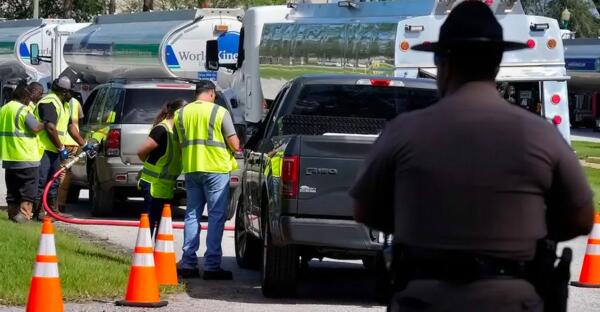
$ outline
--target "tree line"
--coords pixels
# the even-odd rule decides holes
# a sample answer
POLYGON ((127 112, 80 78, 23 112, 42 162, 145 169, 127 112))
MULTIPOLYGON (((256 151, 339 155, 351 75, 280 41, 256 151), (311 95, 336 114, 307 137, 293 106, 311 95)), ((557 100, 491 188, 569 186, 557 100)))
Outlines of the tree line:
MULTIPOLYGON (((284 4, 287 0, 118 0, 40 0, 40 16, 46 18, 72 18, 79 22, 89 22, 95 15, 108 14, 113 14, 117 12, 132 12, 156 10, 173 10, 209 7, 220 8, 245 8, 262 5, 284 4)), ((576 32, 578 37, 591 37, 596 38, 600 36, 600 18, 592 14, 592 10, 600 5, 600 0, 521 0, 526 13, 551 17, 560 21, 565 9, 570 12, 571 17, 566 26, 569 30, 576 32)), ((18 19, 31 18, 33 14, 33 0, 3 0, 0 4, 0 17, 8 19, 18 19)))

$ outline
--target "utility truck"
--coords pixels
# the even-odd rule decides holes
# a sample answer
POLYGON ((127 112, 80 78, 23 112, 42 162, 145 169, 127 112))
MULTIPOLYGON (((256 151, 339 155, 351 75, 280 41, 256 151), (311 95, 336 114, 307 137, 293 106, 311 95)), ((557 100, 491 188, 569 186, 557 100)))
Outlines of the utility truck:
POLYGON ((4 103, 11 95, 18 81, 22 79, 40 82, 46 88, 49 82, 58 77, 67 66, 62 57, 62 48, 66 39, 71 33, 88 25, 87 23, 76 23, 71 19, 32 19, 28 20, 0 21, 0 102, 4 103))
MULTIPOLYGON (((437 41, 440 27, 451 10, 462 1, 412 0, 376 2, 357 2, 349 0, 326 3, 291 3, 286 6, 274 6, 250 8, 246 11, 240 36, 240 48, 237 65, 223 64, 227 68, 235 70, 230 93, 234 102, 243 107, 244 119, 251 128, 263 119, 263 105, 272 101, 279 90, 286 82, 302 74, 320 73, 353 74, 368 74, 410 78, 425 77, 436 78, 436 69, 432 54, 410 50, 411 46, 425 42, 437 41)), ((504 30, 504 39, 528 43, 529 49, 505 53, 497 79, 499 90, 507 100, 545 118, 556 126, 567 141, 570 135, 567 90, 567 79, 560 29, 556 20, 546 17, 526 15, 519 1, 510 0, 489 1, 489 3, 504 30)), ((212 48, 209 52, 207 66, 214 68, 221 67, 218 61, 218 48, 212 48)))

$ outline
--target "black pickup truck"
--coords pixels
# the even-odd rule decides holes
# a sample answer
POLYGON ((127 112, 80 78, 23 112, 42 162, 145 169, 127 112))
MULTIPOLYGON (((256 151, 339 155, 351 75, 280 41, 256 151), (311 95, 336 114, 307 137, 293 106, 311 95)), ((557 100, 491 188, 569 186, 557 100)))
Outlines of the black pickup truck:
POLYGON ((422 79, 406 79, 345 75, 309 75, 296 78, 285 85, 274 100, 267 116, 256 134, 245 145, 245 164, 242 176, 242 189, 236 213, 235 245, 237 262, 242 268, 261 269, 263 295, 270 297, 294 295, 299 270, 313 258, 362 259, 366 266, 382 252, 383 235, 353 221, 353 201, 347 193, 373 143, 387 122, 399 114, 428 106, 436 101, 437 97, 434 81, 422 79))

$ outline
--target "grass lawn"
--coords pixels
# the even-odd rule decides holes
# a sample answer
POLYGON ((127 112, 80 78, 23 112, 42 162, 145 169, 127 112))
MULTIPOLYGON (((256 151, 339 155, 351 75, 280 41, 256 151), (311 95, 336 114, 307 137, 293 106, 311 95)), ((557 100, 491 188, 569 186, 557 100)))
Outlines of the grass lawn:
MULTIPOLYGON (((577 154, 580 159, 585 159, 589 157, 600 157, 600 145, 599 143, 572 141, 572 147, 576 150, 577 154)), ((595 195, 594 198, 594 204, 597 211, 600 211, 600 170, 592 168, 585 167, 585 172, 587 176, 589 182, 595 195)))
MULTIPOLYGON (((55 227, 55 236, 62 290, 65 301, 88 301, 94 299, 111 299, 124 297, 131 259, 131 254, 107 248, 96 243, 89 242, 75 234, 55 227)), ((16 224, 8 220, 6 212, 2 211, 0 215, 0 276, 0 304, 11 305, 22 305, 26 303, 36 253, 38 247, 41 228, 41 223, 21 224, 16 224)), ((180 287, 164 289, 169 292, 179 291, 180 287)))
POLYGON ((572 141, 571 143, 572 147, 576 150, 577 154, 580 159, 584 159, 590 157, 600 157, 600 144, 598 143, 586 142, 576 141, 572 141))

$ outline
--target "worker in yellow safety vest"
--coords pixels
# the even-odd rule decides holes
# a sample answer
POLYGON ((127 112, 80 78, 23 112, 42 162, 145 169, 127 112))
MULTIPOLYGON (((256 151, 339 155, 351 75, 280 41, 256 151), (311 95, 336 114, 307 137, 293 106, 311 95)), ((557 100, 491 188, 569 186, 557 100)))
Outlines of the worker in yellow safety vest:
POLYGON ((174 113, 186 104, 185 100, 179 99, 165 104, 154 121, 153 127, 145 141, 143 142, 138 151, 138 157, 144 162, 139 182, 137 187, 144 193, 144 207, 150 218, 150 231, 153 236, 155 227, 159 224, 164 204, 169 202, 173 199, 175 184, 182 170, 181 153, 181 149, 179 143, 175 137, 173 121, 174 113))
MULTIPOLYGON (((34 217, 41 220, 41 204, 40 200, 46 185, 50 179, 59 168, 60 162, 68 159, 69 153, 65 146, 67 133, 71 136, 84 151, 91 151, 93 148, 92 144, 86 144, 81 137, 77 128, 70 118, 69 111, 64 108, 69 106, 64 104, 72 98, 70 91, 72 87, 71 81, 68 77, 64 76, 53 81, 50 92, 37 103, 34 113, 38 119, 44 124, 45 128, 40 135, 40 141, 44 151, 39 168, 39 177, 38 192, 34 209, 34 217)), ((49 191, 48 198, 49 207, 58 214, 56 202, 58 183, 54 183, 49 191)))
POLYGON ((197 83, 196 88, 196 101, 187 105, 175 112, 174 121, 177 137, 182 149, 183 170, 185 177, 187 196, 187 205, 185 217, 183 253, 178 272, 183 277, 199 277, 198 264, 196 253, 199 247, 200 219, 206 203, 208 208, 208 229, 206 241, 207 247, 204 257, 203 268, 203 279, 208 280, 232 280, 232 272, 221 269, 222 248, 221 244, 228 204, 230 172, 236 168, 237 164, 231 152, 239 151, 239 140, 236 134, 231 117, 227 109, 215 104, 216 88, 212 81, 204 80, 197 83))
MULTIPOLYGON (((71 181, 71 173, 68 169, 59 181, 59 187, 57 197, 57 202, 58 210, 63 213, 66 211, 67 198, 68 198, 71 181)), ((84 115, 79 100, 74 95, 75 92, 71 92, 72 97, 70 101, 65 103, 65 110, 70 115, 71 122, 79 132, 79 121, 84 115)), ((65 139, 64 144, 69 154, 70 158, 75 156, 79 149, 79 144, 68 132, 63 139, 65 139)))
POLYGON ((38 180, 38 169, 42 155, 37 134, 43 129, 43 125, 36 120, 28 106, 30 99, 30 93, 25 82, 19 84, 12 94, 13 99, 0 109, 0 159, 5 170, 5 183, 7 190, 6 200, 8 207, 8 218, 15 222, 23 222, 31 219, 33 212, 33 203, 37 194, 38 180))

